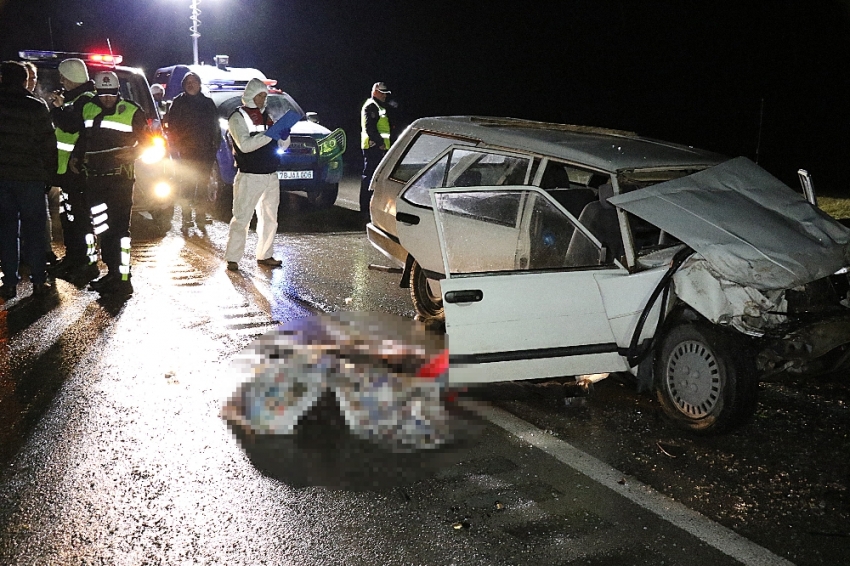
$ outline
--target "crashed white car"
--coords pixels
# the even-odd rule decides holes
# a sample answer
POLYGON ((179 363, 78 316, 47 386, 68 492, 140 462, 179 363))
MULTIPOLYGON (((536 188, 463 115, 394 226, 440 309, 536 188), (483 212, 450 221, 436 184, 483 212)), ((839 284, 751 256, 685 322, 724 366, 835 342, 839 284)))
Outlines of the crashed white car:
POLYGON ((450 383, 474 383, 631 371, 642 388, 654 387, 666 414, 682 427, 699 432, 718 432, 740 423, 755 410, 759 379, 767 373, 832 371, 850 364, 850 300, 847 273, 850 231, 745 157, 728 160, 715 154, 619 132, 516 120, 459 117, 423 119, 412 124, 403 145, 384 159, 373 181, 372 220, 367 232, 373 244, 411 271, 411 264, 439 285, 450 348, 450 383), (441 133, 449 141, 388 198, 386 189, 421 139, 441 133))

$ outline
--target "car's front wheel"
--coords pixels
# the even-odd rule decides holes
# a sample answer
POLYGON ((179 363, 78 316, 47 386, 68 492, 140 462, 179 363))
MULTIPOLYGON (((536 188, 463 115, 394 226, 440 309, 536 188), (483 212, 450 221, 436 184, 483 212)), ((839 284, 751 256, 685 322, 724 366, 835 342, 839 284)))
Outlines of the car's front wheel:
POLYGON ((664 337, 656 358, 655 379, 658 399, 667 417, 679 427, 693 432, 706 434, 722 432, 741 423, 753 413, 757 402, 758 380, 753 356, 748 354, 746 349, 733 341, 732 337, 718 331, 704 322, 681 324, 672 328, 664 337))
POLYGON ((411 267, 410 280, 410 291, 413 304, 416 311, 420 318, 427 320, 444 320, 445 316, 440 284, 438 280, 428 278, 419 264, 414 260, 411 267))

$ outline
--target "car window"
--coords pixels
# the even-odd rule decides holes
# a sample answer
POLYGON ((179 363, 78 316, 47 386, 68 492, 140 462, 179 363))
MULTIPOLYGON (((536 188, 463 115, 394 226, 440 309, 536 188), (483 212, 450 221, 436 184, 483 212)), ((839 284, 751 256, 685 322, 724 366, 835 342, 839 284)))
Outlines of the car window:
POLYGON ((530 158, 477 150, 451 149, 444 158, 438 160, 412 184, 403 194, 403 198, 410 203, 426 207, 431 207, 429 190, 438 187, 462 187, 520 185, 525 184, 529 178, 530 158), (449 168, 446 175, 447 163, 449 168))
MULTIPOLYGON (((155 122, 153 129, 157 128, 159 116, 154 105, 147 80, 142 75, 119 68, 115 71, 119 79, 121 96, 125 99, 135 102, 144 110, 146 118, 155 122)), ((61 88, 58 69, 54 68, 46 68, 39 66, 38 73, 38 79, 36 91, 41 97, 46 99, 52 92, 61 88)), ((92 77, 104 68, 100 67, 89 67, 89 72, 92 77)))
POLYGON ((519 191, 475 191, 477 192, 441 193, 436 194, 437 218, 442 229, 450 274, 463 274, 506 271, 516 269, 517 247, 519 240, 518 218, 523 194, 519 191))
POLYGON ((550 194, 554 200, 560 204, 577 219, 586 205, 597 200, 598 187, 611 179, 606 175, 565 163, 550 160, 547 164, 540 181, 539 186, 550 194))
POLYGON ((535 191, 513 190, 508 189, 501 191, 439 192, 435 195, 437 218, 445 243, 446 258, 450 274, 469 274, 497 272, 583 268, 596 268, 613 264, 613 256, 604 252, 600 246, 576 227, 575 223, 545 195, 535 191))
POLYGON ((424 133, 420 133, 415 140, 407 149, 405 153, 390 173, 390 177, 396 181, 407 182, 427 164, 451 145, 473 145, 473 142, 424 133))
POLYGON ((446 186, 455 187, 490 186, 517 185, 525 184, 528 176, 530 162, 529 158, 492 153, 475 150, 455 149, 452 153, 446 186))

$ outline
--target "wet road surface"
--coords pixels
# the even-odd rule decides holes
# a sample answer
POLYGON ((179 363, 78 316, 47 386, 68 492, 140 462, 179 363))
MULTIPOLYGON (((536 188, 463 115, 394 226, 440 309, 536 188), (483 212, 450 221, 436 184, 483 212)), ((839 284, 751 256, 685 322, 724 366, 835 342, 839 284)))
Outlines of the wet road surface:
POLYGON ((848 552, 848 400, 846 384, 837 378, 820 386, 767 384, 756 421, 738 433, 708 440, 682 435, 661 421, 653 399, 637 395, 620 379, 602 381, 587 399, 567 407, 548 385, 503 386, 473 391, 452 411, 460 438, 454 449, 425 454, 388 454, 347 434, 331 397, 314 409, 295 438, 246 437, 234 432, 219 418, 219 408, 242 378, 227 362, 255 337, 286 321, 322 310, 381 310, 409 317, 413 314, 406 291, 397 287, 397 277, 367 269, 383 259, 366 243, 357 214, 339 207, 328 213, 284 215, 275 248, 285 267, 271 271, 244 260, 239 274, 223 270, 224 222, 182 234, 176 226, 163 238, 134 233, 134 296, 125 303, 112 303, 59 280, 56 296, 40 303, 28 299, 26 290, 3 311, 7 331, 0 384, 0 564, 743 564, 840 564, 848 552), (563 445, 565 439, 614 478, 610 486, 563 462, 586 460, 563 445), (650 491, 669 495, 703 516, 684 515, 670 499, 642 499, 650 491), (687 531, 657 514, 677 512, 701 528, 687 531), (468 398, 489 401, 503 409, 467 402, 468 398), (747 538, 768 549, 747 546, 747 538))

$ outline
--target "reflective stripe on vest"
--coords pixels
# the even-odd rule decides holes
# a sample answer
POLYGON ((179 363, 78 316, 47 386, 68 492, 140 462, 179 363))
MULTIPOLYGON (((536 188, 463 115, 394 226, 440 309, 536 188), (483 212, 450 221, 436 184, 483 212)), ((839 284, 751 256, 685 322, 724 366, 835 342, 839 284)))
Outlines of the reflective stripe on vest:
MULTIPOLYGON (((113 114, 108 116, 105 116, 100 125, 101 128, 105 129, 109 129, 121 132, 131 133, 133 130, 132 123, 125 123, 112 120, 113 114)), ((92 128, 94 124, 94 119, 90 120, 85 120, 85 128, 92 128)))
MULTIPOLYGON (((80 134, 79 132, 73 133, 66 132, 60 128, 56 128, 56 132, 58 156, 58 163, 57 172, 59 175, 66 173, 71 154, 75 147, 80 134)), ((64 103, 63 111, 67 111, 71 107, 82 97, 87 97, 90 99, 95 96, 93 92, 87 91, 82 93, 75 100, 64 103)))
POLYGON ((374 98, 369 98, 363 105, 361 109, 361 147, 368 150, 370 139, 366 129, 366 109, 369 104, 375 104, 378 109, 379 114, 379 118, 377 122, 377 129, 382 138, 385 149, 390 149, 390 125, 386 109, 381 106, 374 98))

